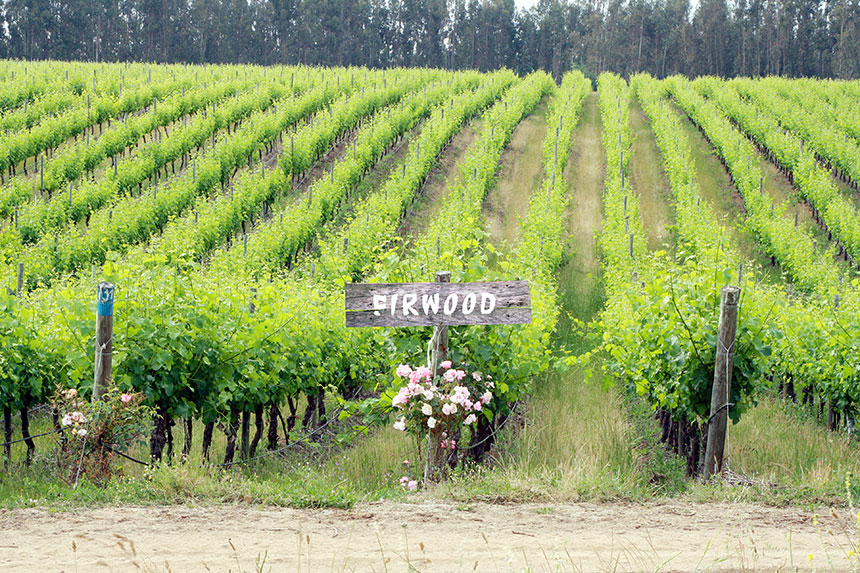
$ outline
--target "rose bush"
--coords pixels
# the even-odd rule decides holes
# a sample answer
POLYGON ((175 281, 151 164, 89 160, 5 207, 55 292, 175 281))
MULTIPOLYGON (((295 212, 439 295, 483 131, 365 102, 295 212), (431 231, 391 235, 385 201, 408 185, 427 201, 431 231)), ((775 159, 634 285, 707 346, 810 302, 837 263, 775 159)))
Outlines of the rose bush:
POLYGON ((451 361, 443 361, 436 375, 426 365, 413 369, 410 365, 402 364, 396 369, 396 375, 407 382, 391 399, 391 404, 396 413, 395 429, 409 433, 417 439, 419 450, 426 446, 425 463, 425 477, 444 478, 447 467, 456 461, 458 444, 463 427, 470 427, 476 423, 479 415, 485 415, 489 419, 492 415, 485 407, 492 401, 494 384, 489 376, 485 377, 479 372, 467 373, 465 369, 455 368, 451 361))
POLYGON ((135 393, 121 392, 114 386, 110 386, 100 400, 93 402, 83 399, 76 389, 58 389, 52 399, 52 404, 59 419, 59 451, 57 459, 62 477, 70 484, 76 484, 83 475, 95 484, 105 484, 118 470, 115 460, 117 451, 123 451, 143 438, 149 429, 149 422, 153 414, 152 409, 143 404, 143 395, 135 393))

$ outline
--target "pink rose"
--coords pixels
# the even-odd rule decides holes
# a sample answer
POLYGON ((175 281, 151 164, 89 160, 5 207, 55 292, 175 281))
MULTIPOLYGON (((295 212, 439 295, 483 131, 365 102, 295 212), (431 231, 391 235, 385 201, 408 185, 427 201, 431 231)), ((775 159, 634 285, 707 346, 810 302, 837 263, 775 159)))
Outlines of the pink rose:
POLYGON ((411 491, 415 491, 417 490, 418 482, 415 480, 410 480, 407 485, 408 490, 411 491))
POLYGON ((419 380, 421 379, 430 380, 432 377, 432 371, 425 366, 420 366, 422 367, 417 368, 415 372, 418 376, 419 380))
POLYGON ((132 399, 132 396, 131 394, 123 393, 120 398, 122 403, 127 404, 125 403, 129 403, 132 399))
POLYGON ((408 402, 407 389, 405 388, 401 388, 397 395, 392 398, 392 406, 397 407, 401 407, 408 402))
POLYGON ((440 363, 441 368, 448 369, 450 369, 452 366, 452 361, 448 360, 445 360, 440 363))
POLYGON ((402 364, 396 368, 396 376, 403 378, 408 377, 412 372, 411 367, 405 364, 402 364))
POLYGON ((464 421, 464 425, 469 425, 475 423, 477 419, 475 414, 469 414, 464 421))

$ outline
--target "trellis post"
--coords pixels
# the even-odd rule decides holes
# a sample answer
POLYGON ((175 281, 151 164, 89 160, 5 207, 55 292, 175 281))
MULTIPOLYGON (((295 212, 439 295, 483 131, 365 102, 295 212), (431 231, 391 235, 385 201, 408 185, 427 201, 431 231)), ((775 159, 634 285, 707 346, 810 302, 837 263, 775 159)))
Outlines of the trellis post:
POLYGON ((115 286, 111 283, 102 280, 97 287, 97 306, 96 329, 95 362, 93 397, 94 401, 100 399, 104 393, 107 385, 112 378, 112 346, 113 324, 113 313, 115 286))

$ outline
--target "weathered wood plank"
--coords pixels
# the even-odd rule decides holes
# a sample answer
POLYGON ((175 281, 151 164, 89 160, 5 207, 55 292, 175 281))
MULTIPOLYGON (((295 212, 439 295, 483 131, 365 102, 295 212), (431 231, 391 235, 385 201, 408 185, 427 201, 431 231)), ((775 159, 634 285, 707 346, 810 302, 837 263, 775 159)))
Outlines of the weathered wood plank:
POLYGON ((440 313, 436 315, 412 315, 404 316, 400 314, 393 316, 387 313, 375 315, 373 311, 355 311, 346 313, 346 327, 396 327, 419 326, 447 326, 470 325, 513 324, 525 324, 531 322, 531 308, 518 308, 516 309, 501 309, 487 315, 473 314, 465 315, 461 312, 456 312, 450 315, 440 313))
POLYGON ((530 306, 530 301, 528 281, 494 281, 490 282, 452 283, 352 283, 345 284, 346 311, 377 310, 373 303, 373 296, 383 296, 389 299, 397 293, 399 299, 403 294, 410 293, 417 294, 420 300, 422 295, 434 295, 438 293, 442 300, 453 294, 464 296, 471 292, 492 294, 495 298, 497 307, 504 308, 530 306))
POLYGON ((442 326, 528 323, 531 319, 529 288, 527 281, 496 281, 492 282, 453 283, 400 283, 346 284, 345 292, 346 323, 348 327, 387 326, 442 326))

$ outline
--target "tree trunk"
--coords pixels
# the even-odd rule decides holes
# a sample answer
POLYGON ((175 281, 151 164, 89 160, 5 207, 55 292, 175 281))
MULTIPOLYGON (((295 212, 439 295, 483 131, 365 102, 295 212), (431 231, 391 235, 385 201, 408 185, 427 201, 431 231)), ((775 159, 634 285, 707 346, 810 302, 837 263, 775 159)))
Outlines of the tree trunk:
POLYGON ((681 457, 686 459, 688 455, 688 423, 685 415, 682 415, 681 419, 678 424, 678 455, 681 457))
POLYGON ((239 429, 240 422, 238 414, 234 412, 228 425, 226 433, 227 437, 227 443, 225 451, 224 465, 229 465, 233 463, 234 456, 235 452, 236 440, 239 429))
POLYGON ((249 444, 250 422, 250 412, 244 410, 241 415, 241 435, 240 458, 246 461, 249 457, 249 444))
POLYGON ((831 404, 828 409, 828 426, 831 431, 836 431, 839 427, 839 423, 840 419, 839 412, 834 409, 831 404))
POLYGON ((215 423, 214 422, 210 422, 205 424, 204 429, 202 445, 202 451, 204 462, 209 462, 209 451, 211 444, 215 423))
POLYGON ((324 425, 327 420, 325 402, 325 390, 321 388, 320 393, 317 397, 317 419, 318 425, 324 425))
POLYGON ((184 439, 182 457, 183 463, 189 456, 191 451, 193 436, 193 418, 191 416, 184 418, 184 439))
POLYGON ((250 457, 253 458, 260 440, 262 437, 264 426, 264 409, 262 405, 256 406, 255 415, 255 433, 250 446, 250 457))
POLYGON ((269 450, 273 450, 277 449, 278 437, 278 429, 277 425, 280 414, 279 408, 277 404, 273 404, 270 408, 269 423, 267 438, 267 445, 269 450))
POLYGON ((294 429, 297 418, 297 405, 295 399, 292 397, 288 397, 287 401, 290 414, 286 422, 286 428, 285 430, 286 438, 289 439, 289 433, 294 429))
POLYGON ((803 399, 802 401, 803 405, 811 405, 813 401, 812 396, 812 385, 807 385, 803 390, 803 399))
POLYGON ((690 454, 688 458, 687 469, 687 475, 692 476, 696 473, 699 459, 700 443, 700 432, 697 427, 692 433, 691 438, 690 454))
POLYGON ((797 397, 795 391, 792 377, 789 377, 785 383, 784 388, 784 398, 789 398, 792 402, 796 402, 797 397))
POLYGON ((27 447, 26 461, 26 465, 31 465, 32 457, 35 452, 35 444, 29 433, 29 416, 27 406, 20 409, 21 423, 21 431, 27 447))
POLYGON ((489 451, 493 444, 493 427, 491 422, 485 416, 479 415, 475 428, 472 432, 468 452, 468 457, 478 463, 482 462, 486 453, 489 451))
POLYGON ((307 397, 307 404, 302 423, 302 428, 304 431, 308 431, 309 427, 312 427, 314 418, 317 411, 316 400, 316 396, 308 394, 307 397))
POLYGON ((677 424, 670 416, 669 426, 669 430, 668 439, 666 443, 666 451, 673 451, 677 454, 677 424))
POLYGON ((163 408, 159 405, 156 410, 154 421, 154 425, 150 441, 150 457, 153 462, 157 462, 161 460, 164 447, 167 440, 167 428, 168 420, 163 408))
POLYGON ((166 428, 167 442, 167 450, 166 454, 168 463, 172 463, 174 451, 174 441, 172 429, 174 422, 172 418, 169 418, 167 422, 166 428))

